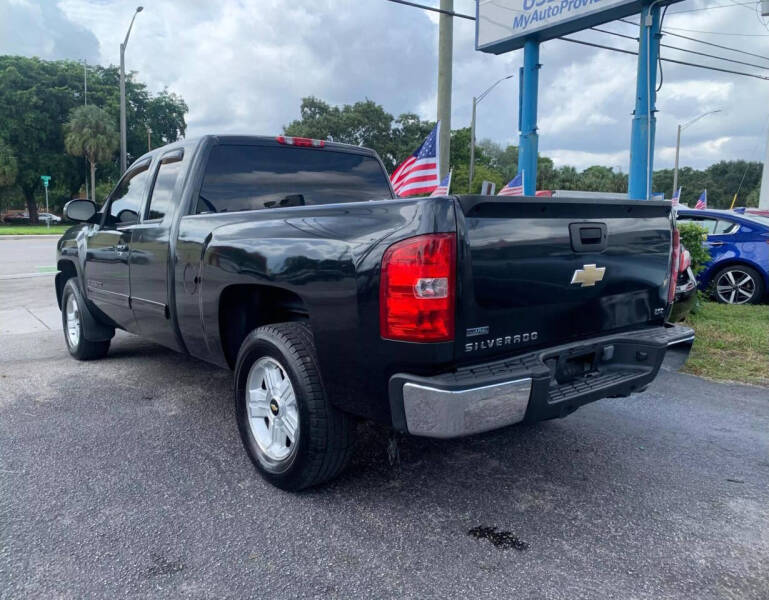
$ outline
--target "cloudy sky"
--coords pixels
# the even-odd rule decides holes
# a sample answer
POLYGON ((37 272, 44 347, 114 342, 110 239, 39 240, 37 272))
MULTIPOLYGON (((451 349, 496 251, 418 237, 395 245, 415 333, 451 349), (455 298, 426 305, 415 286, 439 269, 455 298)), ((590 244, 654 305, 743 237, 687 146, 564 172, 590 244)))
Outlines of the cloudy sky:
MULTIPOLYGON (((332 103, 350 103, 369 97, 394 115, 410 110, 434 120, 437 71, 437 17, 432 13, 380 0, 144 0, 145 10, 138 15, 127 50, 127 66, 155 91, 167 88, 182 95, 190 106, 188 136, 211 132, 275 133, 297 116, 301 97, 313 95, 332 103)), ((583 168, 598 163, 627 171, 631 118, 634 101, 635 57, 554 40, 542 44, 539 102, 540 152, 562 164, 583 168)), ((682 140, 681 163, 699 168, 723 159, 763 160, 769 121, 769 81, 664 63, 664 83, 659 94, 655 168, 673 166, 676 125, 710 109, 724 110, 687 128, 682 140)), ((86 59, 91 63, 118 64, 120 43, 137 2, 104 0, 0 0, 0 54, 19 54, 50 59, 86 59)), ((469 124, 471 99, 500 77, 514 72, 515 78, 499 85, 478 107, 478 137, 517 144, 517 75, 523 51, 496 56, 474 51, 474 21, 454 19, 453 127, 469 124)), ((748 0, 685 0, 671 6, 663 26, 669 31, 769 57, 769 29, 748 0)), ((663 47, 663 57, 769 75, 769 60, 710 47, 667 35, 664 44, 730 57, 764 67, 732 64, 663 47)), ((638 48, 634 41, 589 31, 572 34, 575 38, 632 50, 638 48)), ((604 28, 636 37, 638 28, 615 21, 604 28)), ((455 11, 473 15, 475 0, 455 0, 455 11)), ((439 0, 421 0, 437 7, 439 0)))

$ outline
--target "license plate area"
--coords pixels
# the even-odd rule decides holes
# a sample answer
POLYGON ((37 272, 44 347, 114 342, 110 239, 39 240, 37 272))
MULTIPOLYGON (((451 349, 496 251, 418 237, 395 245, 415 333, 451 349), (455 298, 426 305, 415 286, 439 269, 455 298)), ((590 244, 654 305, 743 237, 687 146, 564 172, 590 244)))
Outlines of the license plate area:
POLYGON ((555 382, 559 385, 571 382, 578 379, 588 377, 598 372, 599 354, 595 351, 583 351, 578 353, 565 353, 547 360, 555 382))

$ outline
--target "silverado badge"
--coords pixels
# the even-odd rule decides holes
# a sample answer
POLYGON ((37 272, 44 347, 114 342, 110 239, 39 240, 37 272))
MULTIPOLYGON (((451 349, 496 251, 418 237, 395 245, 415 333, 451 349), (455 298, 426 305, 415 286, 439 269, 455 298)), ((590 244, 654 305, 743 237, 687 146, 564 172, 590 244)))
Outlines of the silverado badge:
POLYGON ((606 268, 604 267, 597 267, 596 264, 585 264, 582 269, 576 269, 573 274, 571 281, 571 284, 581 284, 581 287, 585 287, 594 286, 598 282, 602 280, 604 276, 606 268))

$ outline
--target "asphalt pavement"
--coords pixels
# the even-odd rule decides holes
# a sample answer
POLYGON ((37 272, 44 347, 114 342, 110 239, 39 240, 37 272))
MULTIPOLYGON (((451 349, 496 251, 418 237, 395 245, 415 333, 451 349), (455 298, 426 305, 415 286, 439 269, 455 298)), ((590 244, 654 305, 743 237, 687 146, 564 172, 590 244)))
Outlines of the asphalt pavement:
MULTIPOLYGON (((296 495, 271 488, 258 477, 240 444, 235 422, 230 373, 126 334, 117 334, 107 359, 83 364, 68 357, 61 330, 46 330, 0 335, 0 598, 360 598, 714 598, 765 599, 769 597, 769 389, 716 383, 683 374, 663 373, 644 394, 592 403, 563 420, 514 427, 466 439, 445 441, 400 437, 394 442, 386 429, 361 423, 358 448, 349 470, 332 484, 296 495)), ((10 294, 7 279, 0 279, 2 310, 53 302, 52 277, 32 276, 10 294)))

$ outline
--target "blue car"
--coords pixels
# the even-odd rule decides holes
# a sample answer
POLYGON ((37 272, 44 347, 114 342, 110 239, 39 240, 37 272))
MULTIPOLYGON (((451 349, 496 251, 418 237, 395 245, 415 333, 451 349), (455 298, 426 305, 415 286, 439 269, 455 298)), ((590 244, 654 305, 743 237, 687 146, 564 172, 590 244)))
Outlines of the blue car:
POLYGON ((708 233, 705 243, 709 248, 712 259, 698 276, 699 288, 703 290, 712 288, 715 300, 723 303, 736 304, 760 303, 764 298, 769 287, 769 217, 753 214, 740 214, 733 211, 709 209, 701 210, 681 208, 677 211, 677 223, 695 223, 706 229, 708 233))

